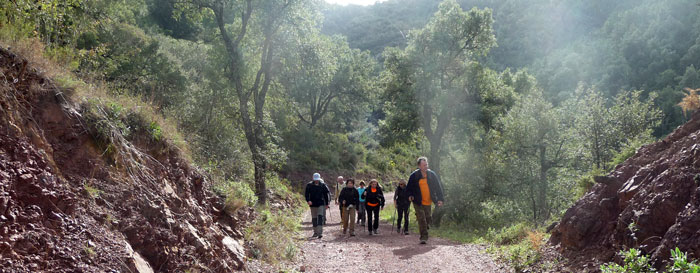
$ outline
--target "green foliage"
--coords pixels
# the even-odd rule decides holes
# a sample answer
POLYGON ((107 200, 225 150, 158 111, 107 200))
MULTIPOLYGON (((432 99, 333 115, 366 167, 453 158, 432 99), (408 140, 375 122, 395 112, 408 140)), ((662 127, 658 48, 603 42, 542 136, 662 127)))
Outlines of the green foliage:
POLYGON ((280 77, 280 81, 284 86, 288 94, 295 102, 293 114, 310 127, 314 127, 323 121, 327 121, 323 129, 327 131, 336 131, 343 128, 350 130, 362 113, 367 111, 371 96, 376 93, 374 71, 376 64, 369 54, 349 47, 344 37, 335 36, 329 37, 311 32, 296 38, 298 46, 290 46, 284 54, 285 70, 280 77))
POLYGON ((542 248, 546 241, 548 236, 542 232, 532 228, 528 223, 518 223, 513 225, 505 227, 499 230, 489 230, 487 234, 483 237, 486 241, 495 244, 486 251, 496 256, 500 260, 506 263, 510 266, 517 272, 528 272, 528 270, 540 265, 542 254, 542 248))
POLYGON ((628 140, 627 143, 623 144, 619 151, 615 153, 609 165, 614 168, 616 166, 622 163, 629 158, 635 155, 638 149, 644 145, 649 143, 653 140, 648 136, 643 136, 628 140))
POLYGON ((176 7, 175 1, 165 0, 155 0, 147 2, 149 16, 157 26, 158 26, 162 29, 164 33, 175 38, 180 39, 195 40, 197 37, 204 29, 201 22, 198 17, 201 13, 183 10, 176 7))
POLYGON ((79 70, 80 74, 87 76, 102 78, 109 83, 112 91, 118 94, 122 93, 140 96, 152 103, 157 107, 167 107, 180 104, 185 94, 185 78, 180 70, 173 66, 173 62, 164 56, 159 50, 159 45, 158 41, 146 35, 143 30, 128 24, 112 24, 98 30, 96 39, 100 42, 99 46, 90 49, 90 57, 82 60, 79 70))
MULTIPOLYGON (((641 98, 641 91, 622 91, 614 99, 612 106, 608 107, 611 102, 595 89, 584 90, 581 86, 577 92, 578 96, 564 103, 569 111, 574 114, 573 136, 583 143, 586 151, 590 151, 590 155, 581 155, 596 168, 607 170, 611 168, 615 154, 624 149, 636 149, 644 143, 653 140, 651 135, 654 128, 659 125, 661 118, 661 111, 654 106, 655 94, 651 93, 645 101, 641 98)), ((623 159, 625 155, 621 155, 618 160, 623 159)))
POLYGON ((99 197, 99 196, 102 192, 102 191, 87 183, 86 182, 83 186, 84 189, 88 196, 93 199, 99 197))
POLYGON ((648 255, 644 255, 639 249, 633 248, 626 251, 620 251, 619 254, 623 259, 623 264, 608 263, 601 266, 601 271, 605 273, 615 273, 619 272, 632 273, 673 272, 680 272, 693 273, 700 272, 700 265, 695 261, 688 260, 687 254, 676 247, 675 249, 671 250, 671 261, 674 263, 669 263, 666 270, 660 271, 656 270, 651 264, 651 260, 648 255))
POLYGON ((290 148, 289 161, 284 168, 291 172, 322 170, 353 171, 357 170, 366 152, 363 146, 356 143, 351 142, 346 134, 332 133, 325 133, 310 129, 304 126, 301 126, 295 130, 291 131, 284 136, 285 142, 284 146, 290 148))
POLYGON ((257 202, 257 198, 253 190, 249 184, 244 182, 227 181, 224 183, 218 183, 215 189, 219 189, 217 191, 225 196, 225 208, 228 213, 232 215, 239 209, 245 206, 253 206, 257 202))
POLYGON ((673 263, 667 271, 668 272, 679 272, 696 273, 700 273, 700 265, 695 261, 689 261, 687 253, 681 251, 677 246, 674 250, 671 250, 671 259, 673 263))
POLYGON ((633 248, 626 251, 620 251, 619 255, 623 257, 624 259, 623 265, 611 263, 601 266, 601 271, 605 273, 614 273, 618 272, 633 273, 648 273, 657 272, 657 270, 652 267, 650 263, 651 262, 649 256, 642 254, 640 250, 633 248))
POLYGON ((245 233, 245 240, 251 244, 253 257, 270 263, 277 264, 286 260, 294 260, 298 252, 300 241, 296 239, 296 235, 300 227, 300 219, 303 212, 302 205, 298 209, 271 211, 269 209, 258 207, 258 215, 253 223, 247 226, 245 233))
POLYGON ((520 223, 504 227, 498 230, 492 228, 488 230, 488 233, 484 236, 487 241, 492 242, 496 244, 502 245, 513 244, 520 241, 526 237, 528 231, 532 228, 526 223, 520 223))
POLYGON ((604 171, 595 168, 587 173, 579 177, 576 181, 576 187, 574 196, 574 200, 577 200, 589 191, 595 184, 594 177, 599 176, 604 174, 604 171))

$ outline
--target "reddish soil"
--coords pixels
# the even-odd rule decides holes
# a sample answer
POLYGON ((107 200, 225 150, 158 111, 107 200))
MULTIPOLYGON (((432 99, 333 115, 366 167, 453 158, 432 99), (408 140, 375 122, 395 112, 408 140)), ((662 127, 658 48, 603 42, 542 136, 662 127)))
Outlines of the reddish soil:
MULTIPOLYGON (((368 236, 366 227, 356 226, 356 236, 342 235, 339 212, 337 206, 331 205, 329 217, 324 228, 324 235, 322 239, 310 239, 304 243, 302 250, 302 258, 300 271, 313 272, 510 272, 511 270, 493 261, 492 257, 484 252, 485 247, 472 244, 461 244, 438 238, 430 238, 427 245, 419 245, 419 236, 415 234, 401 235, 391 231, 391 223, 380 223, 379 235, 368 236)), ((309 214, 307 212, 302 227, 305 238, 309 238, 313 233, 309 214)), ((392 200, 392 195, 387 193, 387 201, 392 200)))
POLYGON ((81 114, 81 108, 62 95, 69 90, 61 90, 26 60, 0 47, 0 272, 182 272, 188 270, 196 272, 227 272, 243 269, 244 250, 241 246, 240 219, 223 212, 223 201, 210 191, 209 180, 182 158, 176 149, 162 143, 135 140, 120 148, 130 148, 135 160, 110 163, 94 140, 81 114))
POLYGON ((596 185, 571 208, 567 210, 560 222, 552 232, 550 243, 559 247, 565 257, 569 258, 573 267, 588 271, 596 271, 601 263, 620 259, 615 255, 618 251, 630 248, 637 248, 650 255, 659 270, 669 261, 670 250, 677 247, 686 252, 694 259, 700 258, 700 178, 700 113, 695 113, 691 120, 660 141, 640 148, 635 155, 616 167, 614 171, 607 176, 595 178, 596 185))

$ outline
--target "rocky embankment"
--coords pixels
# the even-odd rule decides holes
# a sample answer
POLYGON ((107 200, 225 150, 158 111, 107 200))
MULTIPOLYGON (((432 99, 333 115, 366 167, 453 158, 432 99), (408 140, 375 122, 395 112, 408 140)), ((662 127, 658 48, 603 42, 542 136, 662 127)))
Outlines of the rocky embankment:
POLYGON ((0 49, 0 272, 228 272, 242 269, 245 252, 242 246, 241 221, 225 213, 223 201, 211 192, 208 179, 185 160, 174 146, 137 136, 123 142, 107 145, 114 155, 113 162, 105 158, 105 145, 97 143, 83 116, 81 107, 62 94, 71 90, 61 90, 28 61, 4 49, 0 49))
POLYGON ((562 252, 576 267, 586 267, 595 270, 600 263, 607 262, 615 259, 615 253, 623 249, 640 248, 645 253, 651 255, 657 266, 663 266, 668 260, 671 249, 678 247, 695 259, 700 258, 700 158, 700 114, 696 113, 691 120, 660 141, 641 147, 635 155, 616 167, 609 175, 595 178, 596 185, 571 208, 567 210, 559 224, 553 229, 550 243, 561 247, 562 252))

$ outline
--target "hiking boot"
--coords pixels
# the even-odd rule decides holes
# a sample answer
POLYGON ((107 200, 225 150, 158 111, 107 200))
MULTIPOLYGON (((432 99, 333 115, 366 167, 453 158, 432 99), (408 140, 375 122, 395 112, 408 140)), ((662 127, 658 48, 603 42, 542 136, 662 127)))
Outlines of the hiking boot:
POLYGON ((409 235, 409 234, 408 230, 406 230, 402 233, 405 235, 409 235))
POLYGON ((425 244, 428 243, 424 240, 421 240, 420 243, 421 244, 425 244))
POLYGON ((375 235, 379 235, 378 230, 375 229, 374 232, 375 235))
POLYGON ((354 237, 355 236, 355 232, 353 231, 351 231, 350 234, 351 237, 354 237))
POLYGON ((347 231, 345 228, 342 232, 343 236, 344 235, 348 232, 347 231))
POLYGON ((372 231, 369 231, 368 235, 370 236, 373 235, 372 231))
POLYGON ((318 235, 319 234, 315 233, 310 237, 313 238, 318 237, 318 235))
POLYGON ((322 235, 318 235, 318 239, 321 239, 323 236, 322 235))
POLYGON ((399 227, 397 230, 398 235, 399 234, 401 234, 401 230, 399 227))

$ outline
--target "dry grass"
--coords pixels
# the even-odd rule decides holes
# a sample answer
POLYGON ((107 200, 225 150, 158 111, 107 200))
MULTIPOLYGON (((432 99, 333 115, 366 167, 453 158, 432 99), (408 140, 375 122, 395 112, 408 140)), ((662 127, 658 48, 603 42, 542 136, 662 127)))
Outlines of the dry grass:
POLYGON ((27 59, 29 66, 37 70, 39 74, 52 80, 64 93, 71 102, 79 104, 90 101, 96 101, 103 107, 110 104, 120 105, 126 111, 135 113, 150 122, 157 124, 161 129, 163 140, 180 151, 181 156, 193 163, 191 151, 184 137, 180 133, 174 120, 170 118, 165 117, 156 111, 156 107, 148 103, 141 97, 126 95, 115 95, 110 92, 106 83, 93 79, 83 80, 74 75, 69 68, 70 64, 73 60, 65 57, 48 57, 47 50, 38 38, 25 38, 13 35, 11 31, 0 31, 0 46, 7 48, 14 53, 27 59))
POLYGON ((698 95, 698 92, 700 92, 700 88, 697 89, 685 88, 686 94, 682 101, 678 104, 682 109, 685 116, 688 112, 694 111, 698 109, 700 109, 700 99, 698 95))
POLYGON ((535 251, 540 252, 545 241, 544 239, 546 235, 542 232, 536 230, 534 231, 528 231, 527 234, 527 239, 532 246, 535 251))

